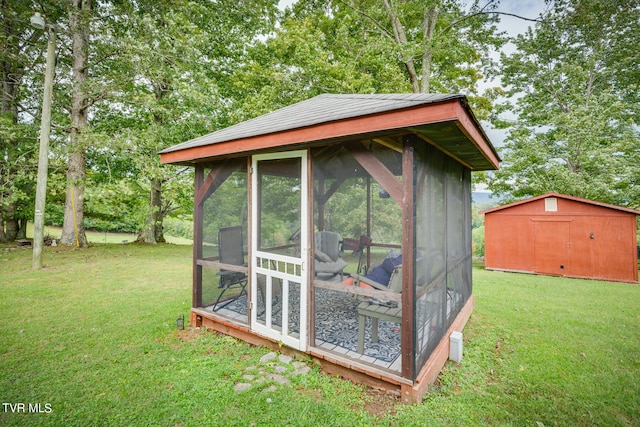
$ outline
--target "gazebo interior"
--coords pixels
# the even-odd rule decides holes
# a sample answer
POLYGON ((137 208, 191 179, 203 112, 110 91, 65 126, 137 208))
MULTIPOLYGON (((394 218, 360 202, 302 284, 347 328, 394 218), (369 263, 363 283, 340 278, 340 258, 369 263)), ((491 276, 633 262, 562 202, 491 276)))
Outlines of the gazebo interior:
MULTIPOLYGON (((377 343, 371 340, 371 318, 366 317, 364 351, 358 352, 358 306, 372 297, 392 309, 401 305, 401 294, 349 285, 349 275, 366 273, 386 259, 402 255, 402 199, 395 201, 384 187, 353 156, 366 156, 377 165, 380 180, 391 180, 389 186, 401 187, 402 183, 402 144, 389 138, 384 141, 368 141, 312 148, 311 155, 313 170, 313 230, 337 232, 339 256, 349 264, 338 274, 317 272, 313 283, 310 345, 401 373, 401 324, 390 320, 379 321, 377 343)), ((464 173, 463 167, 428 144, 417 150, 418 160, 416 174, 416 247, 409 249, 415 258, 416 363, 420 364, 439 341, 452 320, 471 294, 471 274, 468 261, 471 256, 469 229, 470 199, 469 173, 464 173), (454 183, 444 184, 447 173, 457 177, 454 183), (443 224, 433 228, 428 224, 443 224)), ((222 168, 228 176, 203 204, 203 266, 202 283, 202 302, 198 306, 244 325, 249 324, 250 292, 240 284, 225 290, 220 284, 218 232, 222 227, 241 226, 244 252, 248 254, 247 194, 248 190, 246 159, 211 166, 222 168)), ((264 194, 259 203, 259 250, 286 256, 298 256, 301 252, 300 225, 300 159, 265 160, 259 178, 259 192, 264 194)), ((300 284, 290 280, 286 312, 283 308, 281 279, 272 282, 268 305, 264 277, 258 277, 255 307, 258 322, 266 323, 267 305, 271 307, 271 325, 282 330, 283 317, 288 317, 287 331, 297 338, 300 332, 300 284)), ((283 271, 292 267, 283 262, 273 268, 283 271)), ((226 267, 246 273, 247 267, 226 267)))

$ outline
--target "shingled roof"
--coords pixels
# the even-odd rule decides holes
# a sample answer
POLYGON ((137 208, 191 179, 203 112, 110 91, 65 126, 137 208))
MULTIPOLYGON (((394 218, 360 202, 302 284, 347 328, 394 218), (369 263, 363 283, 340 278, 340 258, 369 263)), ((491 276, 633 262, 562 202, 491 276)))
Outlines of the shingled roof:
POLYGON ((460 149, 462 157, 474 157, 463 161, 475 169, 495 169, 500 159, 468 106, 465 95, 452 94, 323 94, 235 125, 168 148, 160 152, 162 161, 166 163, 192 164, 197 161, 231 153, 271 148, 282 146, 293 146, 320 141, 354 139, 358 137, 387 134, 394 132, 416 133, 436 145, 442 145, 443 151, 448 151, 446 142, 439 144, 437 135, 448 136, 454 157, 460 149), (442 124, 460 120, 452 110, 452 117, 430 117, 427 111, 416 111, 421 107, 452 102, 462 107, 465 123, 444 129, 442 124), (380 124, 380 117, 397 112, 391 124, 380 124), (257 137, 261 142, 255 145, 247 144, 248 140, 256 141, 257 137), (366 126, 361 119, 373 118, 366 126), (424 125, 440 123, 428 129, 424 125), (335 124, 350 125, 341 128, 335 124), (306 129, 312 132, 302 132, 306 129))

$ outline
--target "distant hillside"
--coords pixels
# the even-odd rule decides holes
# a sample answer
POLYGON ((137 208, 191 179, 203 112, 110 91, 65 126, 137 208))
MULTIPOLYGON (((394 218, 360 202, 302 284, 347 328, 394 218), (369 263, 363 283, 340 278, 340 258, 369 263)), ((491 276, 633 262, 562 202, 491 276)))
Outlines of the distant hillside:
POLYGON ((475 204, 479 204, 492 203, 499 204, 500 200, 500 199, 495 197, 495 195, 492 199, 492 193, 488 192, 472 192, 472 203, 475 204))

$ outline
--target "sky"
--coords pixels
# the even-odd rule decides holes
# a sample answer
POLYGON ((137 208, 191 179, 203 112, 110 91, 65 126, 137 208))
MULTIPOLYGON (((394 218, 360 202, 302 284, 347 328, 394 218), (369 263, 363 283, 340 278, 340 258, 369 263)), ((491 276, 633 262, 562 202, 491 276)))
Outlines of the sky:
MULTIPOLYGON (((546 6, 544 0, 502 0, 497 11, 521 16, 525 18, 532 19, 538 18, 542 12, 544 12, 546 6)), ((526 21, 513 16, 501 15, 498 27, 501 30, 506 32, 510 37, 514 37, 524 32, 536 23, 530 21, 526 21)), ((488 122, 482 122, 482 125, 494 146, 498 147, 502 145, 506 135, 506 131, 492 128, 488 122)), ((501 49, 507 54, 515 51, 515 46, 511 42, 501 49)), ((486 81, 479 87, 493 87, 499 85, 500 81, 486 81)), ((495 57, 499 57, 498 52, 495 57)))
MULTIPOLYGON (((502 0, 497 11, 514 14, 527 18, 532 19, 537 18, 545 9, 545 4, 544 0, 502 0)), ((501 18, 500 28, 508 32, 510 36, 514 36, 525 31, 533 23, 509 16, 502 15, 501 18)))

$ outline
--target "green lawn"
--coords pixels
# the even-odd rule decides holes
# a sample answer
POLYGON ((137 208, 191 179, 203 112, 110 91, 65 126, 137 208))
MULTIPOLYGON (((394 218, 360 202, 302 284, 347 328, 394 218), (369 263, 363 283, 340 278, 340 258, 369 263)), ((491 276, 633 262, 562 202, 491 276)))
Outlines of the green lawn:
POLYGON ((460 365, 448 362, 438 381, 421 405, 401 405, 366 388, 323 373, 315 366, 311 374, 294 378, 291 383, 266 394, 260 386, 239 394, 232 390, 249 366, 255 366, 267 350, 219 334, 203 331, 175 332, 175 318, 188 314, 191 296, 191 247, 176 245, 95 245, 87 249, 45 248, 43 270, 31 270, 31 250, 0 247, 0 399, 3 404, 0 425, 97 426, 200 426, 204 425, 313 426, 409 425, 422 426, 556 426, 640 426, 640 286, 636 285, 491 272, 474 267, 475 310, 464 332, 464 356, 460 365), (43 413, 11 412, 21 402, 43 413))
MULTIPOLYGON (((100 231, 86 230, 85 234, 89 243, 109 244, 114 243, 118 244, 134 242, 137 238, 137 233, 127 233, 100 231)), ((59 240, 62 233, 62 227, 46 226, 44 228, 44 234, 49 236, 54 239, 59 240)), ((183 238, 165 235, 166 243, 176 244, 192 245, 192 240, 183 238)), ((32 240, 33 237, 33 223, 27 223, 27 237, 32 240)))

